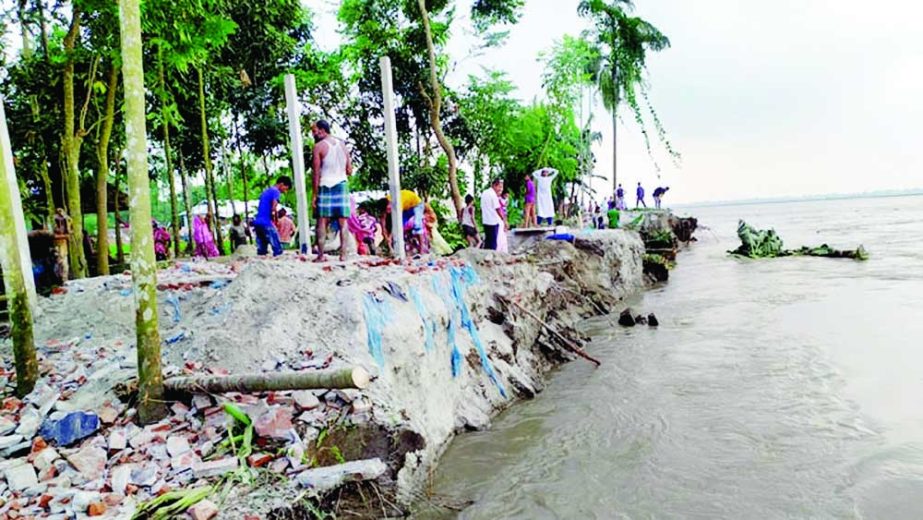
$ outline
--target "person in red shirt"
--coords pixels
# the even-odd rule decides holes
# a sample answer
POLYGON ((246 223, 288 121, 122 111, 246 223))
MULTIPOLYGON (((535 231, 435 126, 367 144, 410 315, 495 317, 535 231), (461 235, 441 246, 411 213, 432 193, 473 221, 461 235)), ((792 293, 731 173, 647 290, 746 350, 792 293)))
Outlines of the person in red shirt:
POLYGON ((279 208, 276 224, 279 239, 284 249, 290 246, 296 231, 295 225, 292 219, 287 215, 287 211, 283 208, 279 208))

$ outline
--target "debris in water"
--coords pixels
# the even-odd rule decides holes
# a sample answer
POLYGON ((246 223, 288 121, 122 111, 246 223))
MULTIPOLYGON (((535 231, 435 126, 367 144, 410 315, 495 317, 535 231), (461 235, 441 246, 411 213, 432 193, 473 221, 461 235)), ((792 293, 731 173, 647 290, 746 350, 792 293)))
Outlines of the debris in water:
POLYGON ((741 246, 737 249, 728 253, 749 258, 770 258, 792 256, 809 256, 833 258, 849 258, 862 261, 869 259, 868 253, 861 244, 856 250, 840 250, 832 248, 826 244, 816 247, 803 246, 797 249, 791 250, 783 249, 783 242, 773 229, 765 230, 759 230, 749 225, 741 219, 738 226, 738 236, 741 241, 741 246))
POLYGON ((635 320, 633 316, 632 317, 632 312, 630 308, 623 310, 620 314, 620 316, 618 321, 619 325, 627 327, 633 327, 635 324, 635 320))

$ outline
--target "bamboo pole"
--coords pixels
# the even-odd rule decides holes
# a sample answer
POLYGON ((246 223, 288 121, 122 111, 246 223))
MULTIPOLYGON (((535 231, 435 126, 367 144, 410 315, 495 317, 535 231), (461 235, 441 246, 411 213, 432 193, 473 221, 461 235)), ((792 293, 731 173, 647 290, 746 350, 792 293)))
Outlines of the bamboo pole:
POLYGON ((36 298, 31 266, 31 256, 27 241, 24 217, 19 192, 19 185, 16 178, 3 101, 0 98, 0 269, 2 269, 12 335, 14 358, 17 377, 17 395, 23 396, 32 391, 38 376, 38 366, 34 343, 32 314, 36 298))
POLYGON ((541 325, 546 330, 560 342, 565 349, 587 360, 596 364, 596 366, 600 366, 601 362, 588 354, 584 350, 565 337, 543 320, 520 304, 510 299, 498 295, 497 297, 501 300, 516 307, 541 325))
POLYGON ((255 392, 312 389, 365 389, 370 383, 370 377, 367 371, 360 367, 355 367, 329 371, 295 372, 285 373, 248 374, 225 376, 197 376, 173 377, 164 381, 165 388, 171 392, 194 393, 255 392))
POLYGON ((136 334, 139 382, 138 416, 142 423, 154 422, 167 414, 163 399, 163 380, 156 294, 156 268, 151 217, 150 187, 148 173, 144 79, 143 75, 141 25, 139 0, 119 0, 120 35, 124 89, 128 183, 130 200, 131 244, 131 273, 134 291, 136 334))

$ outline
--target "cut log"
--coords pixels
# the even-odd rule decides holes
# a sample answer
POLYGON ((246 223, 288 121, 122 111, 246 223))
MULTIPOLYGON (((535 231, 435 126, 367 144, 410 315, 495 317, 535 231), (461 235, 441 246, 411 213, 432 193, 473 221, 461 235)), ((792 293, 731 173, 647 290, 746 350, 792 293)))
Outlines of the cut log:
POLYGON ((356 367, 331 371, 294 372, 286 373, 248 374, 224 376, 195 376, 173 377, 164 381, 165 388, 170 392, 199 393, 251 392, 314 389, 366 389, 371 381, 367 371, 360 367, 356 367))

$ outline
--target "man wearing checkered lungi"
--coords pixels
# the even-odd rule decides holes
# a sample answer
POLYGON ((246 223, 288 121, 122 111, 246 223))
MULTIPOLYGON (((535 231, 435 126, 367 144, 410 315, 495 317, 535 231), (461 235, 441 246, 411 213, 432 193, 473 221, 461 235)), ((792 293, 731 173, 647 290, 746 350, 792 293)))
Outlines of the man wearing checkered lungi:
POLYGON ((318 251, 315 262, 327 261, 324 249, 327 227, 331 218, 336 219, 338 223, 340 236, 340 261, 346 260, 347 254, 346 247, 347 219, 350 215, 350 202, 347 181, 352 172, 352 165, 350 156, 344 141, 330 135, 330 124, 324 120, 318 120, 311 129, 315 142, 313 153, 313 197, 312 206, 318 217, 316 229, 316 240, 318 251))

